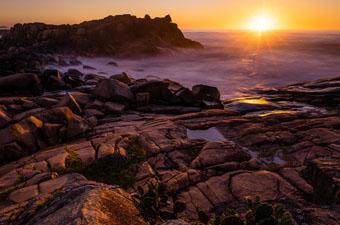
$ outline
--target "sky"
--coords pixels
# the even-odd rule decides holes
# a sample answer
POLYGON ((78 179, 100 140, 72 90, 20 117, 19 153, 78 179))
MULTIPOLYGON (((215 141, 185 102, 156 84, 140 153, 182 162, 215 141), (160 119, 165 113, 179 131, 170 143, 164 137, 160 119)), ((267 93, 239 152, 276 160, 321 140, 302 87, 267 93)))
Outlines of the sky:
POLYGON ((164 16, 170 14, 174 21, 183 29, 246 29, 255 19, 264 15, 268 18, 275 29, 306 30, 340 30, 340 0, 0 0, 0 25, 11 26, 16 23, 33 22, 42 22, 56 24, 62 24, 66 23, 71 24, 78 23, 85 20, 97 19, 116 14, 132 14, 141 17, 148 13, 152 17, 164 16))

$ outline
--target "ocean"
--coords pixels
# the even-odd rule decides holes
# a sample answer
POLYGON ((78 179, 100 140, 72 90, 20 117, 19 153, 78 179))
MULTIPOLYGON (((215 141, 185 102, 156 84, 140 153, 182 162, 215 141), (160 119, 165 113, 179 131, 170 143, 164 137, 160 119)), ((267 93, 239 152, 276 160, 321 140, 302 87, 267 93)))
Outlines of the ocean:
POLYGON ((312 80, 330 78, 340 76, 340 32, 333 31, 323 32, 274 32, 263 34, 239 31, 227 31, 225 32, 185 32, 186 37, 200 42, 204 45, 204 49, 183 49, 165 52, 162 56, 131 59, 97 58, 90 58, 78 57, 83 64, 92 67, 96 70, 83 69, 82 66, 61 67, 57 68, 64 71, 70 68, 76 68, 85 73, 100 73, 106 76, 124 72, 135 78, 166 79, 177 81, 190 88, 193 84, 205 84, 218 87, 223 97, 236 97, 241 96, 250 89, 265 87, 275 87, 312 80), (106 64, 111 61, 117 62, 118 67, 106 64))

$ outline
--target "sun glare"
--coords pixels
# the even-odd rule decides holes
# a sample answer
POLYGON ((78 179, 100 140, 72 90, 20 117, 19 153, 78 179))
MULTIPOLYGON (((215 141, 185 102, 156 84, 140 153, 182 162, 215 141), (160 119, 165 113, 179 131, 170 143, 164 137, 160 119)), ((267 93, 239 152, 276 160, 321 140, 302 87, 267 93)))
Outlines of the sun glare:
POLYGON ((249 27, 247 28, 254 31, 263 32, 268 31, 274 29, 274 27, 275 29, 274 24, 275 26, 273 18, 271 16, 264 14, 260 14, 262 15, 259 15, 250 20, 249 27))

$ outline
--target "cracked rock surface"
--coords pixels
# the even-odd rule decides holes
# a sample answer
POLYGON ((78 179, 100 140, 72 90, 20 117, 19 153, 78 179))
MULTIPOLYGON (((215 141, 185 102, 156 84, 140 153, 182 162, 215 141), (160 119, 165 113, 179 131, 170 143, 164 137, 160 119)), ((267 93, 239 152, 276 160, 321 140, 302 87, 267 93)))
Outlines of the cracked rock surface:
MULTIPOLYGON (((211 216, 221 213, 224 209, 229 208, 243 211, 245 197, 254 198, 258 196, 264 201, 270 203, 283 203, 298 224, 319 225, 323 224, 336 225, 340 218, 339 208, 340 196, 339 188, 340 172, 340 123, 339 108, 332 103, 322 107, 318 101, 311 102, 318 107, 311 107, 310 111, 296 105, 284 110, 279 108, 289 104, 281 102, 294 99, 295 88, 288 87, 286 92, 280 90, 280 95, 270 92, 271 97, 264 97, 269 104, 274 104, 275 108, 257 106, 255 110, 245 110, 237 102, 250 105, 257 101, 240 99, 225 103, 225 109, 210 109, 177 115, 169 114, 158 114, 135 110, 127 110, 123 114, 106 117, 109 104, 101 99, 94 99, 86 94, 75 94, 75 100, 81 109, 92 108, 104 113, 104 117, 97 114, 88 115, 73 111, 67 106, 33 111, 20 117, 15 121, 8 122, 8 119, 23 111, 13 106, 30 102, 32 106, 42 100, 41 97, 27 98, 1 98, 0 103, 5 107, 0 115, 3 126, 0 131, 1 155, 3 164, 0 168, 0 224, 148 224, 135 205, 135 196, 141 189, 146 191, 149 184, 164 184, 171 190, 167 205, 160 210, 172 215, 164 224, 189 224, 198 220, 198 212, 202 211, 211 216), (74 171, 69 170, 71 159, 83 169, 102 162, 110 157, 117 161, 123 159, 132 160, 131 145, 136 142, 147 152, 141 159, 131 164, 132 183, 123 189, 113 183, 105 184, 88 179, 82 170, 74 171), (223 140, 210 140, 211 127, 222 136, 223 140), (200 136, 193 138, 188 134, 190 130, 200 131, 200 136)), ((315 97, 331 93, 319 90, 329 87, 323 82, 304 85, 304 90, 308 88, 315 92, 315 85, 319 85, 315 97)), ((307 96, 296 101, 310 103, 307 96)), ((49 98, 58 99, 63 96, 50 96, 49 98)), ((334 86, 334 80, 330 80, 328 84, 334 86)), ((338 94, 333 87, 331 92, 338 94)), ((54 102, 47 98, 43 101, 54 102)))

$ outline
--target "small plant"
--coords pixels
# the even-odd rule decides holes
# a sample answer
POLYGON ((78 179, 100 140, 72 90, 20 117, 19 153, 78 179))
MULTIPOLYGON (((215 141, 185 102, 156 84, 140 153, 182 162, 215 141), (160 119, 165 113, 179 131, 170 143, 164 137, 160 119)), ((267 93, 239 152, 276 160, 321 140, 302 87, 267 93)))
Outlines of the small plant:
POLYGON ((20 183, 24 182, 25 180, 25 178, 23 174, 19 173, 17 176, 17 182, 20 183))
POLYGON ((256 197, 255 201, 253 201, 249 198, 246 199, 248 211, 246 215, 246 224, 249 225, 292 225, 293 223, 292 217, 291 217, 290 213, 286 212, 284 207, 282 204, 278 204, 274 206, 274 207, 265 203, 261 203, 259 197, 256 197))
POLYGON ((65 149, 68 153, 68 155, 65 161, 65 169, 63 172, 63 173, 67 173, 74 172, 81 173, 86 167, 85 163, 81 160, 76 152, 68 150, 66 145, 65 148, 65 149))
POLYGON ((156 224, 163 221, 162 217, 161 208, 166 207, 168 203, 169 190, 168 189, 165 184, 157 184, 159 183, 155 184, 156 185, 150 184, 148 185, 148 189, 146 193, 145 194, 142 188, 138 188, 140 195, 139 201, 137 204, 138 208, 139 207, 144 218, 152 224, 156 224))
POLYGON ((253 201, 249 198, 246 199, 247 208, 247 212, 244 217, 244 220, 236 211, 228 209, 222 215, 210 220, 208 218, 204 212, 200 212, 199 215, 200 221, 205 224, 218 225, 293 225, 293 220, 290 213, 286 212, 284 206, 280 204, 273 206, 265 203, 261 203, 259 197, 256 197, 255 201, 253 201))
POLYGON ((126 152, 127 150, 128 157, 133 163, 137 163, 145 160, 148 158, 148 154, 147 152, 140 143, 138 137, 133 137, 135 138, 131 138, 129 145, 126 148, 126 152))
POLYGON ((85 176, 87 179, 108 184, 115 184, 120 186, 124 188, 128 188, 134 183, 134 179, 136 170, 135 165, 140 162, 146 160, 148 156, 144 148, 141 146, 138 138, 132 138, 129 140, 129 144, 124 151, 126 151, 127 156, 125 156, 118 154, 111 155, 105 158, 97 160, 93 163, 87 166, 79 157, 77 153, 68 149, 65 144, 65 151, 68 152, 68 156, 65 161, 65 167, 66 167, 62 173, 79 173, 85 176))
POLYGON ((51 201, 59 194, 60 190, 61 189, 56 189, 58 190, 54 190, 51 194, 50 192, 50 195, 44 196, 36 201, 36 206, 40 208, 42 208, 46 206, 47 203, 51 201))
POLYGON ((281 168, 282 170, 282 166, 280 165, 275 164, 271 164, 266 166, 261 168, 262 170, 266 170, 272 172, 276 172, 280 171, 281 168))
POLYGON ((113 155, 102 159, 98 160, 84 169, 82 173, 87 179, 108 184, 115 184, 127 189, 129 187, 134 183, 134 170, 132 164, 128 159, 121 157, 117 157, 113 155))

